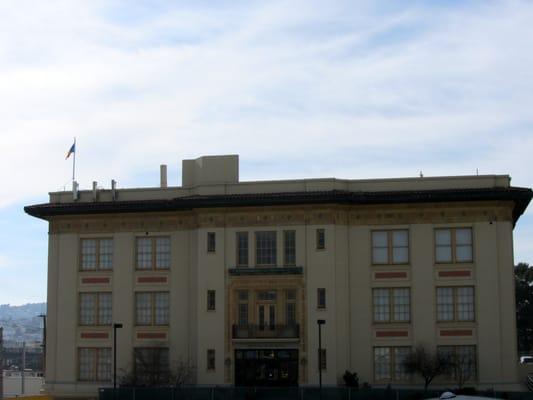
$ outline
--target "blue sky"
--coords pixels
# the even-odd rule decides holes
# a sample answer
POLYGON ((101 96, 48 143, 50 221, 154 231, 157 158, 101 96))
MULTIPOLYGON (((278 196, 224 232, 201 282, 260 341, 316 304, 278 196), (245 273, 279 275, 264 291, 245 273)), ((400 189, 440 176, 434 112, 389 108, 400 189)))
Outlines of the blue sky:
MULTIPOLYGON (((158 164, 169 164, 170 182, 178 185, 180 160, 207 154, 240 153, 242 180, 319 177, 362 178, 417 176, 422 169, 425 176, 480 174, 511 174, 515 186, 533 187, 533 171, 529 162, 533 148, 533 3, 523 1, 282 1, 53 1, 46 2, 17 0, 0 2, 0 135, 1 157, 0 236, 0 303, 18 304, 46 300, 47 224, 23 214, 22 206, 47 200, 47 192, 61 189, 70 182, 71 164, 63 159, 75 135, 78 139, 77 177, 82 188, 89 188, 93 179, 106 188, 114 178, 121 187, 150 186, 158 183, 158 164)), ((528 210, 515 229, 515 260, 533 263, 533 212, 528 210)))

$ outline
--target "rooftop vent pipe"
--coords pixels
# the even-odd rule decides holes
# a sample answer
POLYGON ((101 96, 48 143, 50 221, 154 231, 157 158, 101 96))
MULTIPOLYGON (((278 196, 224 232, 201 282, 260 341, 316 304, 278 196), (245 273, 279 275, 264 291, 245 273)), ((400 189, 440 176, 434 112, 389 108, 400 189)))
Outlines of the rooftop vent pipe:
POLYGON ((160 167, 160 187, 163 188, 167 188, 167 165, 163 164, 161 164, 160 167))

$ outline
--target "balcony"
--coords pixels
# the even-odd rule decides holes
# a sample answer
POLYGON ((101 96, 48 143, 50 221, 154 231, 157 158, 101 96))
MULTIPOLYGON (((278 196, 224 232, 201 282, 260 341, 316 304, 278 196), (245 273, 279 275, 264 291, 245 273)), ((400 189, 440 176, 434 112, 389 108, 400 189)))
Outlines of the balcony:
POLYGON ((233 325, 232 334, 232 339, 299 339, 299 324, 289 325, 254 325, 250 324, 248 325, 233 325))

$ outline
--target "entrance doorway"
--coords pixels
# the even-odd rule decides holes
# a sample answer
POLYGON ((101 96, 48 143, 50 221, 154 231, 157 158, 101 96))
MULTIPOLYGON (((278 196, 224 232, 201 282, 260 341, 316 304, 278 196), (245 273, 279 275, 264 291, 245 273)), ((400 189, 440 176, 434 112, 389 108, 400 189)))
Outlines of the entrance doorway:
POLYGON ((298 350, 292 349, 278 349, 272 350, 259 349, 255 350, 235 350, 235 386, 270 386, 277 387, 298 385, 298 350))

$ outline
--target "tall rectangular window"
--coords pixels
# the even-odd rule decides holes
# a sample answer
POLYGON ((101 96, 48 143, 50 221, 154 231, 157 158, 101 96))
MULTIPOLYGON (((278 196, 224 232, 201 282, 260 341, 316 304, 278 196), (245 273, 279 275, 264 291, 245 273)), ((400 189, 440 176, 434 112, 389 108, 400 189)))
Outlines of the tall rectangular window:
POLYGON ((448 374, 448 378, 456 381, 460 381, 464 383, 470 381, 475 381, 477 378, 477 362, 476 345, 454 345, 452 346, 437 346, 437 352, 441 357, 448 358, 452 365, 451 373, 448 374))
POLYGON ((375 288, 373 291, 373 306, 374 322, 410 322, 410 288, 375 288))
POLYGON ((248 291, 246 290, 238 290, 237 293, 238 315, 238 325, 243 326, 249 325, 248 324, 248 291))
POLYGON ((290 326, 296 325, 297 320, 296 313, 296 290, 292 289, 286 291, 286 308, 285 312, 286 318, 286 323, 289 327, 290 326))
POLYGON ((247 267, 249 264, 249 249, 248 236, 248 232, 236 232, 237 252, 237 267, 247 267))
POLYGON ((436 263, 456 263, 473 262, 472 228, 452 228, 442 229, 440 228, 435 230, 435 259, 436 263))
POLYGON ((207 370, 213 371, 216 368, 215 351, 214 349, 208 349, 207 352, 207 370))
POLYGON ((113 263, 113 239, 107 238, 94 238, 88 239, 85 238, 80 240, 81 247, 80 268, 82 271, 101 270, 111 270, 113 263))
POLYGON ((216 294, 215 290, 208 290, 207 293, 207 309, 208 311, 212 311, 216 310, 216 294))
POLYGON ((325 249, 326 246, 325 229, 317 229, 316 232, 316 248, 317 250, 321 250, 325 249))
POLYGON ((277 264, 277 236, 275 231, 264 231, 260 232, 256 232, 256 265, 261 266, 273 266, 277 264))
POLYGON ((136 268, 139 270, 166 270, 170 268, 170 237, 140 237, 136 239, 136 268))
POLYGON ((79 298, 79 325, 110 325, 112 322, 112 295, 108 292, 93 292, 91 293, 80 293, 79 298))
POLYGON ((169 317, 170 299, 169 292, 135 292, 135 307, 136 325, 169 325, 169 317))
POLYGON ((475 317, 474 294, 474 287, 437 287, 437 321, 443 322, 446 321, 474 321, 475 317))
POLYGON ((216 236, 215 232, 208 232, 207 235, 207 252, 215 252, 216 250, 216 236))
POLYGON ((407 264, 409 261, 409 245, 408 230, 377 230, 372 232, 372 263, 377 265, 382 264, 407 264))
POLYGON ((135 378, 139 384, 149 386, 155 386, 164 384, 168 384, 169 374, 169 352, 168 348, 160 347, 149 347, 145 348, 134 348, 134 374, 135 378))
POLYGON ((326 289, 324 288, 318 288, 317 291, 317 308, 322 309, 326 308, 326 289))
POLYGON ((106 382, 111 380, 111 348, 78 348, 78 379, 81 381, 106 382))
POLYGON ((296 233, 294 230, 286 230, 283 232, 284 238, 284 264, 287 266, 292 266, 296 265, 296 239, 295 241, 296 233))
POLYGON ((375 381, 408 381, 410 377, 404 366, 404 361, 410 352, 410 347, 374 347, 374 375, 375 381))

